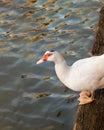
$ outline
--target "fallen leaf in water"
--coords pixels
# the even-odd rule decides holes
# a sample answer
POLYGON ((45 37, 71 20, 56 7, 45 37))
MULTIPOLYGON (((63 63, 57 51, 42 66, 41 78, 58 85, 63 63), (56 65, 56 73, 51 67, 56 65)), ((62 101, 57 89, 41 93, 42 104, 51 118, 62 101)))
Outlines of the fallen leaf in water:
POLYGON ((45 76, 44 75, 43 80, 50 80, 50 76, 45 76))
POLYGON ((10 16, 6 13, 2 13, 0 16, 0 18, 2 18, 8 16, 10 16))
POLYGON ((58 29, 65 26, 66 25, 68 25, 64 22, 63 22, 59 24, 54 28, 57 29, 58 29))
POLYGON ((34 36, 31 40, 30 38, 30 42, 35 42, 41 40, 46 36, 49 34, 39 34, 38 36, 34 36))
POLYGON ((94 30, 97 26, 97 24, 94 24, 89 27, 94 31, 94 30))
POLYGON ((50 49, 56 46, 56 44, 51 44, 47 47, 50 49))
POLYGON ((45 22, 40 25, 39 28, 43 29, 51 23, 51 21, 47 21, 49 22, 45 22))
POLYGON ((36 78, 36 76, 32 74, 21 74, 21 78, 28 78, 29 79, 36 78))
POLYGON ((42 16, 38 18, 36 18, 32 21, 34 22, 38 22, 44 20, 45 20, 46 16, 42 16))
POLYGON ((30 96, 28 97, 37 98, 42 98, 52 95, 49 93, 32 93, 28 95, 30 96))
POLYGON ((70 16, 72 15, 70 14, 71 13, 67 14, 63 17, 66 18, 70 16))
POLYGON ((28 0, 27 4, 25 5, 29 6, 33 6, 38 0, 28 0))
POLYGON ((62 111, 60 111, 55 115, 58 117, 60 117, 62 115, 62 111))
POLYGON ((32 15, 33 15, 35 11, 34 10, 30 10, 26 12, 22 15, 27 18, 28 18, 32 15))
POLYGON ((33 4, 37 2, 39 0, 28 0, 28 4, 33 4))
POLYGON ((55 4, 56 0, 51 0, 49 1, 44 4, 43 3, 43 7, 48 7, 46 6, 55 4))
POLYGON ((22 73, 21 78, 27 78, 27 74, 23 74, 22 73))
POLYGON ((4 53, 10 50, 10 47, 8 47, 0 49, 0 53, 4 53))
POLYGON ((63 52, 61 53, 63 54, 70 55, 74 55, 77 54, 73 51, 65 51, 63 52))
MULTIPOLYGON (((56 38, 47 38, 47 39, 48 42, 53 41, 58 39, 56 38)), ((54 45, 55 45, 55 44, 54 43, 54 45)))
POLYGON ((28 2, 32 2, 33 3, 37 2, 37 0, 28 0, 28 2))
POLYGON ((11 34, 9 35, 11 39, 17 39, 18 37, 18 35, 16 34, 11 34))
POLYGON ((53 8, 47 8, 48 13, 52 13, 54 11, 53 8))
POLYGON ((21 34, 20 37, 24 38, 28 38, 28 35, 26 34, 21 34))
POLYGON ((29 60, 32 60, 36 57, 34 56, 36 55, 30 54, 25 57, 25 58, 29 60))
POLYGON ((87 18, 85 19, 81 22, 79 23, 82 24, 83 24, 91 20, 91 18, 87 18))
POLYGON ((58 8, 55 12, 59 12, 59 11, 64 9, 63 5, 62 7, 58 8))

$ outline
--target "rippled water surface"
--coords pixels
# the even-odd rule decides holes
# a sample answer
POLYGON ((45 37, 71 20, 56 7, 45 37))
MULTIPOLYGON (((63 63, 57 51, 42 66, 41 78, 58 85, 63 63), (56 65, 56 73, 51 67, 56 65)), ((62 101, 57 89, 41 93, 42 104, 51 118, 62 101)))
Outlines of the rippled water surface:
POLYGON ((99 10, 102 6, 104 4, 103 0, 51 0, 0 0, 0 130, 72 130, 73 124, 75 119, 77 106, 78 104, 77 97, 78 99, 78 93, 70 90, 65 87, 57 78, 54 69, 54 65, 51 63, 45 63, 41 65, 36 65, 36 62, 46 50, 54 49, 61 52, 67 61, 69 65, 70 65, 79 58, 83 58, 89 56, 89 52, 92 45, 98 19, 99 10))

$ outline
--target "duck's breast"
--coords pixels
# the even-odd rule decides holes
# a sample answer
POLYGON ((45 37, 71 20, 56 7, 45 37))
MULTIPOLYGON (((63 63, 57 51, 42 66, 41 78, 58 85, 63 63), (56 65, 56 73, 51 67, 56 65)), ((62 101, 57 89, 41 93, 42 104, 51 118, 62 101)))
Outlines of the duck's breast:
POLYGON ((94 89, 100 86, 98 85, 101 84, 104 84, 103 82, 101 83, 101 82, 100 78, 101 80, 104 76, 104 54, 103 56, 99 56, 83 59, 78 61, 73 64, 71 68, 70 73, 69 80, 70 78, 70 84, 73 88, 73 89, 82 91, 80 90, 84 89, 94 89))

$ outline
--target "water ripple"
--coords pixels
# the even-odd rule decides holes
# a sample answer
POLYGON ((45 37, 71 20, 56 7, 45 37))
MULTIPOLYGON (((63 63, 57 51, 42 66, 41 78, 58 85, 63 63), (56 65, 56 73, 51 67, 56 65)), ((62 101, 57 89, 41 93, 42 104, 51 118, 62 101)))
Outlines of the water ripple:
POLYGON ((63 86, 57 78, 54 69, 53 64, 49 63, 38 66, 36 62, 46 50, 54 49, 60 51, 70 65, 75 61, 80 58, 84 57, 89 56, 89 52, 92 45, 98 19, 98 12, 104 3, 103 0, 92 0, 90 1, 86 0, 82 1, 72 0, 62 0, 58 1, 54 0, 0 0, 0 123, 0 129, 3 130, 53 130, 67 130, 72 129, 74 120, 76 115, 76 107, 78 103, 77 98, 79 94, 70 90, 63 86))

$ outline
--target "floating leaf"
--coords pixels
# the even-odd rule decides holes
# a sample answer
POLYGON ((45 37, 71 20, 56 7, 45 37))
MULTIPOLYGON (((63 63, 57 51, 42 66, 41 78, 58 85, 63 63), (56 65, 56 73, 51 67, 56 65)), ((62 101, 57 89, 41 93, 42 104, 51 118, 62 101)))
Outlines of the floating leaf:
POLYGON ((54 28, 57 29, 63 27, 68 24, 64 23, 66 22, 63 22, 61 23, 57 26, 54 28))
POLYGON ((46 16, 42 16, 38 18, 36 18, 32 21, 37 22, 44 20, 45 20, 46 16))
POLYGON ((29 6, 33 6, 38 0, 28 0, 27 5, 29 6))
POLYGON ((32 93, 28 95, 30 96, 28 97, 37 98, 42 98, 52 95, 49 93, 32 93))
POLYGON ((41 40, 46 36, 49 34, 40 34, 36 36, 34 36, 31 40, 30 38, 30 42, 35 42, 41 40))
POLYGON ((61 10, 65 8, 63 6, 59 8, 54 12, 59 12, 61 10))
POLYGON ((31 11, 27 11, 26 14, 25 12, 23 16, 27 17, 31 16, 34 12, 32 9, 31 11))
POLYGON ((6 13, 2 13, 0 16, 0 18, 2 18, 10 15, 6 13))
POLYGON ((44 75, 43 80, 50 80, 50 77, 49 76, 45 76, 44 75))
POLYGON ((74 55, 77 54, 73 51, 64 51, 66 52, 62 52, 62 54, 70 55, 74 55))
POLYGON ((10 50, 10 47, 7 47, 0 49, 0 53, 4 53, 10 50))
POLYGON ((25 58, 29 60, 32 60, 36 57, 34 56, 36 55, 30 54, 25 57, 25 58))
POLYGON ((62 115, 62 111, 60 111, 55 115, 58 117, 60 117, 62 115))
POLYGON ((55 4, 56 0, 51 0, 49 1, 44 4, 43 3, 43 7, 48 7, 46 6, 55 4))
POLYGON ((27 74, 23 74, 22 73, 21 78, 27 78, 27 74))
POLYGON ((91 20, 90 18, 87 18, 85 19, 81 22, 79 23, 83 24, 91 20))
POLYGON ((42 23, 38 28, 42 28, 43 29, 47 26, 53 21, 51 19, 50 21, 42 23))
POLYGON ((51 44, 47 47, 50 48, 52 48, 56 46, 55 44, 51 44))

